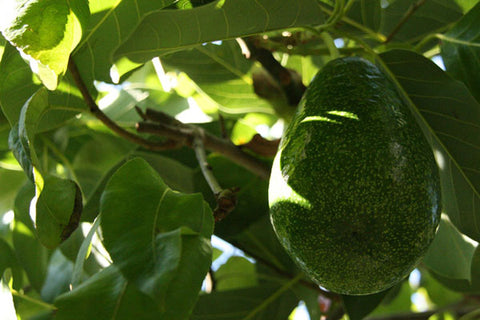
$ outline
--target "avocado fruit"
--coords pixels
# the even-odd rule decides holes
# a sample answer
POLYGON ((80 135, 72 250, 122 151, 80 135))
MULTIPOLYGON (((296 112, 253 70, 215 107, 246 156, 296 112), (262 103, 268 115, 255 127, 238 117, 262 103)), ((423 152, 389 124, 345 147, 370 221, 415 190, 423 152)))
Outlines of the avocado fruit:
POLYGON ((285 131, 273 164, 269 185, 270 218, 277 236, 285 249, 303 271, 316 283, 329 291, 349 295, 365 295, 383 291, 402 281, 418 264, 435 236, 440 217, 441 207, 439 174, 432 150, 415 118, 389 78, 374 64, 360 57, 346 57, 332 60, 323 67, 309 85, 292 120, 285 131))

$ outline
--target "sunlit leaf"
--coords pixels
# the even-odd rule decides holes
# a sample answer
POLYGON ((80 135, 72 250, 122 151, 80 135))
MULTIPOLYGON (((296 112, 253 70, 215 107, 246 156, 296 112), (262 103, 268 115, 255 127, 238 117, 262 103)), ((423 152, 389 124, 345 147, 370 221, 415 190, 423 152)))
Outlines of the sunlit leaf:
POLYGON ((220 44, 207 44, 196 47, 190 50, 180 51, 162 58, 162 60, 169 69, 178 69, 184 72, 199 86, 201 90, 217 103, 221 112, 232 113, 260 112, 273 113, 271 107, 263 100, 256 96, 253 90, 250 70, 254 62, 248 60, 244 57, 238 44, 233 41, 225 41, 220 44))
POLYGON ((320 9, 317 1, 311 0, 286 0, 281 2, 265 0, 256 1, 252 0, 233 1, 229 0, 218 0, 207 5, 188 10, 160 11, 146 17, 132 35, 116 52, 116 56, 126 56, 135 61, 143 62, 169 51, 182 49, 187 47, 212 41, 230 39, 278 29, 321 24, 324 20, 324 14, 320 9), (169 21, 168 25, 163 21, 169 21))
POLYGON ((410 51, 396 50, 379 55, 386 66, 401 87, 403 98, 414 103, 410 105, 412 111, 431 145, 439 167, 442 191, 442 210, 447 214, 454 225, 463 233, 476 240, 480 240, 480 172, 477 168, 480 158, 480 105, 471 95, 463 84, 454 80, 432 62, 422 56, 410 51))
POLYGON ((89 83, 95 79, 107 82, 115 82, 119 80, 118 78, 127 72, 139 66, 139 64, 133 63, 127 59, 117 62, 115 69, 112 74, 115 77, 112 79, 110 70, 115 61, 112 58, 114 51, 133 33, 135 29, 145 16, 160 10, 174 2, 173 0, 140 0, 136 1, 100 0, 89 1, 90 9, 92 16, 86 29, 83 38, 74 52, 73 58, 78 66, 84 80, 89 83))
POLYGON ((36 73, 48 89, 54 90, 58 83, 58 76, 63 74, 67 68, 69 56, 82 37, 82 28, 80 20, 88 20, 88 5, 82 1, 54 0, 36 0, 24 1, 20 6, 16 0, 2 1, 2 9, 10 14, 2 16, 3 20, 0 24, 2 35, 24 53, 36 62, 36 73))

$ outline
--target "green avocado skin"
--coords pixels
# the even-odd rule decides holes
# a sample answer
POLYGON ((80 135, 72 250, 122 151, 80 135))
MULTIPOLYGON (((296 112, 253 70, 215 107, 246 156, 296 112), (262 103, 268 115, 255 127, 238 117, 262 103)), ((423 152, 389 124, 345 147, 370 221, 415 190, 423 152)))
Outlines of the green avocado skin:
POLYGON ((318 73, 306 91, 296 114, 287 128, 274 161, 269 186, 269 201, 271 221, 281 243, 304 272, 318 284, 331 291, 349 295, 365 295, 382 291, 398 283, 410 273, 422 258, 435 235, 441 210, 440 185, 437 166, 431 148, 411 112, 399 96, 390 80, 371 62, 356 56, 332 60, 318 73))

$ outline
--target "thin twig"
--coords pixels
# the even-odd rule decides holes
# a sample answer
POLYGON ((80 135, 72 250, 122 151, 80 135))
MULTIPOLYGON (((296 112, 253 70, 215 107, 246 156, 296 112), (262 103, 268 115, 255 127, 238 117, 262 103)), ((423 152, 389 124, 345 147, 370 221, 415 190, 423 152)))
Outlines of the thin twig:
POLYGON ((223 189, 220 185, 217 180, 213 174, 211 166, 207 162, 205 149, 203 143, 202 131, 195 129, 193 142, 192 147, 194 149, 197 159, 203 175, 209 186, 215 196, 219 194, 223 189))
POLYGON ((233 211, 237 202, 236 194, 239 188, 223 189, 218 182, 214 175, 211 166, 207 163, 205 148, 203 143, 204 137, 204 132, 198 128, 193 131, 194 137, 192 147, 194 150, 201 170, 203 175, 214 195, 216 199, 217 205, 213 212, 214 217, 216 222, 220 221, 226 217, 229 213, 233 211))
POLYGON ((400 30, 403 26, 408 20, 421 6, 425 4, 426 0, 420 0, 415 3, 413 3, 405 14, 395 27, 390 33, 387 37, 384 43, 386 43, 390 42, 393 38, 400 30))

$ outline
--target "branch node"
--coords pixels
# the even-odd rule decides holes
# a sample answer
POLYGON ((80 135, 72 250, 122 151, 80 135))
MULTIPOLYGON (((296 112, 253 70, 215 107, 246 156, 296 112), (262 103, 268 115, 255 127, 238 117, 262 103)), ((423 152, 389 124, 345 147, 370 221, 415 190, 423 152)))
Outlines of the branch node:
POLYGON ((237 197, 236 195, 241 188, 236 187, 225 189, 219 193, 215 195, 217 204, 217 206, 214 210, 213 214, 216 222, 220 221, 223 219, 235 209, 237 202, 237 197))

